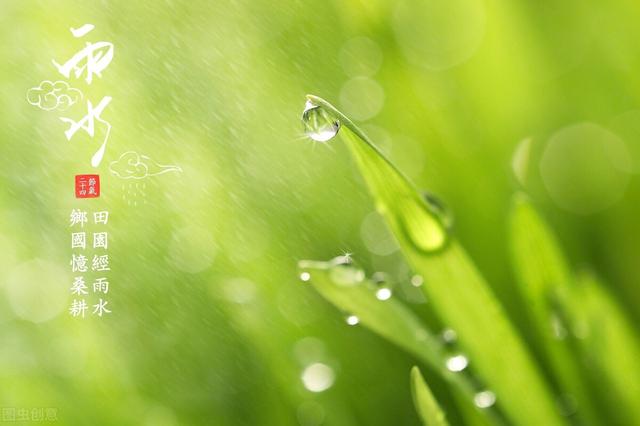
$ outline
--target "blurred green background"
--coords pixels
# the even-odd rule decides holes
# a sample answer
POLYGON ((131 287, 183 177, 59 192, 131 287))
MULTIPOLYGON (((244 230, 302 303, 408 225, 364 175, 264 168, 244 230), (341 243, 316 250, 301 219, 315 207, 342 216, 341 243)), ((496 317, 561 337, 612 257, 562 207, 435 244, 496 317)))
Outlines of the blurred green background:
MULTIPOLYGON (((505 220, 513 193, 524 188, 556 230, 575 268, 588 267, 602 276, 635 321, 640 320, 639 260, 640 152, 640 5, 635 1, 583 2, 474 0, 374 1, 60 1, 3 0, 0 6, 0 104, 0 288, 0 408, 54 407, 61 424, 236 425, 418 425, 411 402, 408 373, 413 359, 361 327, 346 325, 344 316, 298 279, 296 265, 299 259, 328 259, 349 251, 370 272, 387 272, 400 297, 429 319, 429 303, 410 290, 411 273, 384 227, 341 141, 317 144, 305 138, 300 120, 306 92, 322 96, 349 114, 418 186, 438 194, 455 214, 455 233, 519 325, 523 325, 507 255, 505 220), (69 79, 95 104, 106 95, 114 97, 102 116, 114 126, 100 173, 103 196, 93 201, 73 197, 73 175, 94 172, 89 160, 100 143, 79 134, 67 142, 59 111, 42 111, 26 102, 26 91, 44 80, 63 79, 50 61, 65 62, 88 42, 109 41, 115 45, 114 61, 89 87, 84 80, 69 79), (78 319, 68 315, 72 279, 69 215, 72 208, 110 211, 110 316, 78 319), (149 177, 143 194, 108 172, 108 163, 131 149, 162 163, 179 165, 184 173, 149 177), (97 26, 87 37, 74 38, 68 30, 88 22, 97 26)), ((81 117, 83 106, 68 115, 81 117)))

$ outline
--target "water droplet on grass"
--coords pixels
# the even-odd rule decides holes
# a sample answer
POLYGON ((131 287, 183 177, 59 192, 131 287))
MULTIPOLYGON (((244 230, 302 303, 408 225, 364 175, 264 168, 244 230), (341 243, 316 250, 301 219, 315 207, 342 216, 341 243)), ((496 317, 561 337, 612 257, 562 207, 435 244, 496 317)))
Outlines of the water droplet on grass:
POLYGON ((424 252, 432 252, 437 251, 444 247, 447 240, 447 233, 445 228, 433 211, 429 211, 424 205, 417 200, 412 198, 406 198, 397 209, 399 216, 400 224, 409 240, 413 243, 415 247, 424 252))
POLYGON ((412 276, 410 281, 413 287, 420 287, 424 282, 424 280, 422 276, 420 275, 415 275, 413 276, 412 276))
POLYGON ((340 121, 334 117, 324 108, 315 104, 310 101, 307 101, 303 112, 302 119, 306 135, 315 141, 320 142, 326 142, 336 136, 340 128, 340 121))
POLYGON ((391 289, 387 288, 381 288, 376 291, 376 298, 379 300, 384 301, 390 299, 392 295, 392 293, 391 289))
POLYGON ((447 328, 442 331, 442 338, 444 342, 449 344, 454 343, 457 339, 457 334, 453 329, 447 328))
POLYGON ((468 365, 468 360, 466 356, 459 354, 461 355, 456 355, 451 357, 446 360, 446 366, 449 371, 455 372, 459 372, 464 370, 468 365))
POLYGON ((348 325, 354 326, 358 324, 359 322, 359 318, 355 315, 348 315, 345 320, 348 325))
POLYGON ((487 391, 482 391, 477 393, 474 397, 474 403, 477 407, 482 408, 488 408, 494 405, 496 401, 496 397, 494 393, 490 391, 486 390, 487 391))
POLYGON ((309 272, 302 272, 300 275, 300 280, 304 282, 306 282, 310 280, 311 276, 309 272))

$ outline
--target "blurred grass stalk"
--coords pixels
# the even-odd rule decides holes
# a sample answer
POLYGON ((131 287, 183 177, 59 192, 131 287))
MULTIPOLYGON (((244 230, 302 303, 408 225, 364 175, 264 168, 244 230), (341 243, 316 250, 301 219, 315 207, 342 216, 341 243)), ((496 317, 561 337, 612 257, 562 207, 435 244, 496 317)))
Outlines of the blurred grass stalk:
POLYGON ((579 274, 577 278, 573 276, 554 236, 537 214, 525 196, 515 197, 511 214, 510 229, 511 244, 514 268, 519 277, 519 287, 526 299, 532 321, 538 326, 533 330, 538 336, 536 343, 545 355, 545 360, 554 374, 563 392, 567 395, 575 397, 580 420, 587 424, 605 424, 607 420, 616 419, 621 424, 628 422, 640 425, 640 382, 628 378, 640 376, 637 361, 640 357, 636 337, 620 308, 592 274, 579 274), (602 392, 599 388, 605 384, 606 391, 602 392), (595 411, 600 408, 600 415, 595 411))

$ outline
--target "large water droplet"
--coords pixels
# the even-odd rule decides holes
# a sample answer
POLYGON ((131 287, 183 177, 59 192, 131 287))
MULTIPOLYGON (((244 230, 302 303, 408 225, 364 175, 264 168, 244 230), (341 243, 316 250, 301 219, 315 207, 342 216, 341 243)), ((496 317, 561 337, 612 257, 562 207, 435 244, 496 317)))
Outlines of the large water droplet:
POLYGON ((447 240, 447 233, 445 228, 436 216, 434 212, 428 210, 424 204, 413 198, 407 198, 398 206, 399 218, 400 224, 408 239, 420 250, 426 252, 433 252, 441 249, 445 244, 447 240))
POLYGON ((339 120, 331 115, 326 109, 307 100, 303 113, 302 118, 306 135, 317 142, 326 142, 336 136, 340 128, 340 124, 339 120))

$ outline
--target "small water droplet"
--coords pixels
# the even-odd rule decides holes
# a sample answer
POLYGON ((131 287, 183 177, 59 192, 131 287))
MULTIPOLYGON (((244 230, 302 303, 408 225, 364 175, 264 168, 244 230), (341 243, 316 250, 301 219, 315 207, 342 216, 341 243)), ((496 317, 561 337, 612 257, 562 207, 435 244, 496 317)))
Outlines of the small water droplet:
POLYGON ((310 280, 311 276, 309 272, 302 272, 300 275, 300 280, 306 282, 310 280))
POLYGON ((376 291, 376 298, 379 300, 384 301, 390 299, 392 295, 392 293, 391 289, 384 287, 386 288, 381 288, 376 291))
POLYGON ((347 324, 353 326, 358 324, 359 322, 359 318, 355 315, 348 315, 345 320, 347 324))
POLYGON ((449 371, 455 372, 459 372, 464 370, 468 365, 468 360, 466 356, 459 354, 461 355, 456 355, 451 357, 446 360, 446 366, 449 371))
POLYGON ((482 408, 488 408, 494 405, 496 401, 496 397, 494 393, 490 391, 486 390, 487 391, 482 391, 475 394, 474 399, 474 403, 477 407, 482 408))
POLYGON ((457 334, 453 329, 447 328, 442 331, 442 338, 445 343, 450 343, 448 344, 454 343, 457 339, 457 334))
POLYGON ((447 232, 439 216, 417 199, 406 197, 397 210, 400 215, 399 220, 400 224, 408 239, 413 243, 415 247, 424 252, 434 252, 443 248, 447 241, 447 232))
POLYGON ((422 276, 420 275, 415 275, 411 277, 411 284, 415 287, 420 287, 424 282, 424 280, 422 276))
POLYGON ((338 119, 334 117, 324 108, 315 104, 310 101, 307 101, 303 112, 302 119, 306 135, 317 142, 326 142, 336 136, 340 128, 340 123, 338 119))

